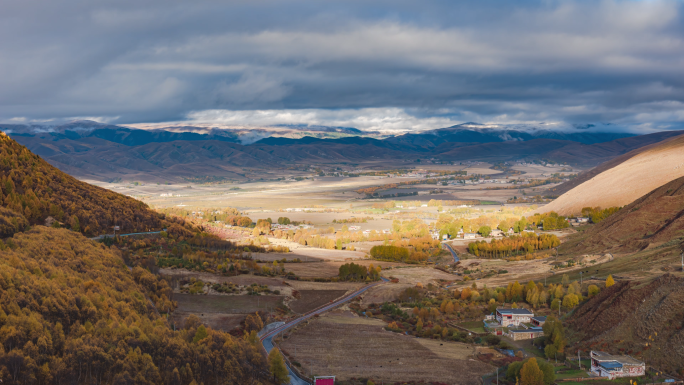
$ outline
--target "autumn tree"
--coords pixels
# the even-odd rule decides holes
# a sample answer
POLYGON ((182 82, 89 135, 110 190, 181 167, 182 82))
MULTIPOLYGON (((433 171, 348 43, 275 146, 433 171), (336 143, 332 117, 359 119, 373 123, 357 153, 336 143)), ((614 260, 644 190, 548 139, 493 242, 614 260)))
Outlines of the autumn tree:
POLYGON ((536 358, 530 358, 522 367, 520 373, 520 385, 544 385, 544 378, 543 372, 539 368, 536 358))
POLYGON ((283 384, 289 382, 289 373, 283 358, 281 354, 277 348, 272 348, 272 349, 268 356, 269 371, 273 376, 274 381, 279 384, 283 384))
POLYGON ((606 288, 613 286, 615 283, 614 279, 613 279, 612 275, 609 275, 607 279, 605 284, 606 288))
POLYGON ((516 381, 519 384, 530 384, 549 385, 554 383, 556 379, 554 366, 546 361, 535 358, 529 358, 523 361, 514 362, 509 365, 506 374, 506 379, 512 382, 516 381))
POLYGON ((570 293, 572 294, 568 294, 563 298, 562 305, 564 308, 569 309, 573 308, 579 304, 579 297, 575 294, 570 293))
POLYGON ((553 316, 548 316, 546 322, 542 327, 544 332, 545 342, 545 354, 548 359, 557 358, 559 354, 564 353, 564 350, 567 343, 565 336, 564 328, 560 320, 553 316))
POLYGON ((482 226, 478 229, 478 233, 482 235, 484 237, 488 237, 491 233, 491 227, 487 226, 482 226))

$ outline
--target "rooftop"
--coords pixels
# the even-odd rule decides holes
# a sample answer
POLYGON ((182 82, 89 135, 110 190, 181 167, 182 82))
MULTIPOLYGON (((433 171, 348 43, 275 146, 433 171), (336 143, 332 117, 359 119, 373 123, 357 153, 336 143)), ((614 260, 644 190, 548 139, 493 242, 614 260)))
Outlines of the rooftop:
POLYGON ((644 362, 638 360, 630 356, 624 355, 611 355, 610 353, 599 351, 592 351, 590 356, 600 362, 614 361, 619 363, 623 365, 633 366, 637 366, 644 365, 644 362))
POLYGON ((536 316, 532 318, 533 320, 542 321, 546 321, 547 316, 536 316))
POLYGON ((624 367, 623 366, 622 364, 614 361, 609 361, 611 362, 600 362, 599 365, 604 368, 610 370, 620 368, 624 367))
POLYGON ((532 328, 530 329, 514 329, 508 331, 511 333, 536 333, 544 331, 540 328, 532 328))
POLYGON ((534 315, 533 313, 526 309, 509 309, 497 308, 497 312, 501 314, 523 315, 534 315))

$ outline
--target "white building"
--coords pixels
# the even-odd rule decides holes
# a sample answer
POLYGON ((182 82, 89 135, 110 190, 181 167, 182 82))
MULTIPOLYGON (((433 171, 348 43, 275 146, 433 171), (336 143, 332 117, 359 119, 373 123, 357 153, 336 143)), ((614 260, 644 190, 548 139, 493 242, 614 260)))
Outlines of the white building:
POLYGON ((620 377, 632 377, 643 376, 645 373, 645 363, 627 355, 615 356, 605 352, 597 351, 590 351, 591 361, 591 371, 597 375, 603 377, 609 377, 611 380, 620 377))
POLYGON ((511 325, 519 325, 522 323, 529 323, 534 315, 535 314, 526 309, 507 309, 497 308, 496 311, 496 320, 504 327, 511 325))
POLYGON ((504 236, 504 232, 498 229, 492 229, 490 235, 493 237, 502 237, 504 236))

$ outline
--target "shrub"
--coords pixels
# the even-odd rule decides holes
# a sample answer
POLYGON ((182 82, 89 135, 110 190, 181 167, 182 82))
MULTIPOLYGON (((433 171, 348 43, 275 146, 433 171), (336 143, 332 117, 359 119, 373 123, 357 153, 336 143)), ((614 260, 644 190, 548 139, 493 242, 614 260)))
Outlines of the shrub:
POLYGON ((588 288, 588 295, 590 298, 595 296, 596 295, 600 292, 600 289, 595 285, 590 285, 588 288))

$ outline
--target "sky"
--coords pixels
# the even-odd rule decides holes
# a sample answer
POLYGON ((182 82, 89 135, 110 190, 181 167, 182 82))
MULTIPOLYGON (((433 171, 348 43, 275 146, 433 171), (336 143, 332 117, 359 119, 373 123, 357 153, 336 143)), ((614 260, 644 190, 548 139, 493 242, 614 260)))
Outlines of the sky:
POLYGON ((298 124, 349 126, 362 129, 417 130, 443 127, 465 122, 508 124, 551 122, 565 128, 575 124, 604 123, 638 132, 684 128, 684 3, 680 1, 567 0, 389 1, 333 1, 97 0, 4 0, 0 18, 0 121, 14 123, 51 122, 86 119, 117 124, 181 121, 212 122, 241 125, 298 124))

